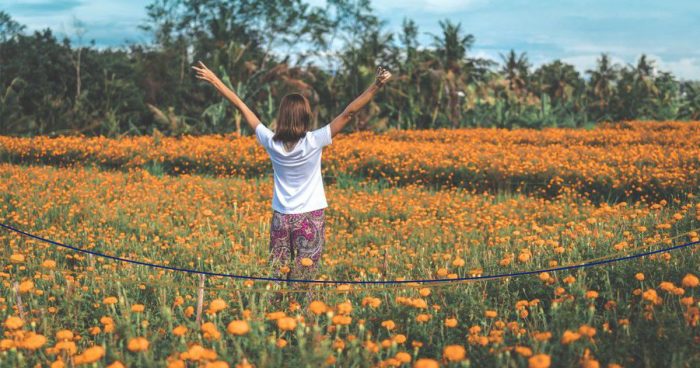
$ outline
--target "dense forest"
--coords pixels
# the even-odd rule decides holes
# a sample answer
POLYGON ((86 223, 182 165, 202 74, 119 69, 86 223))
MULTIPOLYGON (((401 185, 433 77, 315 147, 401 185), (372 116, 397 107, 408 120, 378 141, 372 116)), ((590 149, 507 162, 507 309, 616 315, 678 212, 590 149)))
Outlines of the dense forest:
POLYGON ((534 68, 525 54, 511 50, 496 61, 472 56, 470 52, 477 39, 458 22, 441 20, 439 34, 431 34, 432 42, 428 45, 418 44, 419 29, 413 19, 404 19, 399 33, 388 32, 386 22, 374 15, 370 0, 328 0, 324 7, 312 6, 301 0, 156 0, 146 6, 148 16, 141 28, 154 36, 149 44, 130 43, 118 48, 96 48, 93 42, 82 42, 87 30, 76 26, 74 44, 65 36, 60 41, 50 28, 30 33, 6 12, 0 10, 0 135, 103 135, 113 137, 161 132, 168 135, 233 133, 248 134, 241 115, 212 88, 194 77, 189 65, 201 59, 251 107, 263 122, 273 126, 279 101, 285 93, 301 92, 311 100, 317 126, 330 120, 373 81, 376 66, 381 64, 393 72, 394 80, 349 124, 351 130, 422 129, 488 126, 508 128, 583 127, 603 121, 642 120, 700 120, 700 82, 680 81, 669 72, 659 71, 654 62, 642 53, 634 64, 615 65, 607 54, 601 54, 593 70, 580 71, 559 59, 534 68), (302 51, 296 46, 307 45, 302 51))

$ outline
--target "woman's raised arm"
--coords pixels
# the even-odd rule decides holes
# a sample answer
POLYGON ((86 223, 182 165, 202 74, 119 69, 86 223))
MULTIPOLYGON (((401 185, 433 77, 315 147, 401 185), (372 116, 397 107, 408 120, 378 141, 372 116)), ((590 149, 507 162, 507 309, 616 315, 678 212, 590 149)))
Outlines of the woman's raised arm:
POLYGON ((199 67, 195 66, 191 67, 197 71, 197 78, 207 81, 215 87, 219 93, 228 99, 235 107, 239 109, 252 130, 255 131, 260 121, 258 118, 236 94, 230 89, 210 70, 199 60, 199 67))
POLYGON ((359 96, 347 106, 343 112, 339 115, 330 123, 331 135, 332 137, 342 130, 343 128, 350 120, 354 116, 356 112, 363 108, 374 96, 379 89, 386 83, 391 76, 390 72, 380 66, 377 69, 376 78, 375 82, 371 85, 359 96))

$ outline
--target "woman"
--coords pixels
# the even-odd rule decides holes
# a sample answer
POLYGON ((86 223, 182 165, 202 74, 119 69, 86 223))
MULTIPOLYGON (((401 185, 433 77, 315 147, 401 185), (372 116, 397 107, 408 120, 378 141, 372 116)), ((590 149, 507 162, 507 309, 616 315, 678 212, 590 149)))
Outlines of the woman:
MULTIPOLYGON (((334 136, 343 129, 353 116, 371 100, 379 89, 389 80, 391 74, 381 66, 377 68, 375 81, 358 97, 347 106, 344 111, 328 124, 318 129, 310 131, 312 115, 308 100, 300 93, 291 93, 283 97, 278 112, 276 128, 274 133, 261 123, 257 117, 236 94, 223 84, 217 76, 199 60, 199 67, 191 66, 197 73, 197 77, 210 83, 240 111, 249 125, 255 132, 258 140, 268 153, 272 162, 274 174, 274 186, 272 202, 273 213, 270 231, 270 260, 277 272, 277 277, 284 273, 291 279, 313 279, 317 271, 325 240, 324 208, 328 207, 326 200, 321 173, 321 158, 322 148, 330 144, 334 136)), ((309 293, 305 294, 307 301, 314 296, 309 293)))

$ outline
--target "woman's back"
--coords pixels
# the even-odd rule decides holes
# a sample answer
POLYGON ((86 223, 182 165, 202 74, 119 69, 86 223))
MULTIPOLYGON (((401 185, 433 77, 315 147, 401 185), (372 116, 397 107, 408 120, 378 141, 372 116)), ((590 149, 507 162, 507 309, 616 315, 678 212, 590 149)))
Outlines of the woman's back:
POLYGON ((261 123, 256 128, 256 135, 258 140, 268 153, 271 159, 274 172, 274 184, 272 208, 281 213, 291 214, 308 212, 327 207, 321 172, 321 166, 322 148, 326 146, 332 142, 330 124, 313 131, 307 131, 305 135, 297 141, 296 145, 288 152, 283 142, 273 140, 274 133, 261 123))

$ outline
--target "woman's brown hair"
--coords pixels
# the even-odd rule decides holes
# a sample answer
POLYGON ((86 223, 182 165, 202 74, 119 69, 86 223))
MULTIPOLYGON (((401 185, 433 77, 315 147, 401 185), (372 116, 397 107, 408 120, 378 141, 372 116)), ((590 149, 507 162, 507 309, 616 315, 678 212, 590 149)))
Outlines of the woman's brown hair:
POLYGON ((300 93, 290 93, 283 97, 279 107, 274 137, 273 135, 273 140, 285 143, 292 143, 297 142, 300 138, 304 137, 309 128, 311 123, 312 113, 308 99, 300 93))

